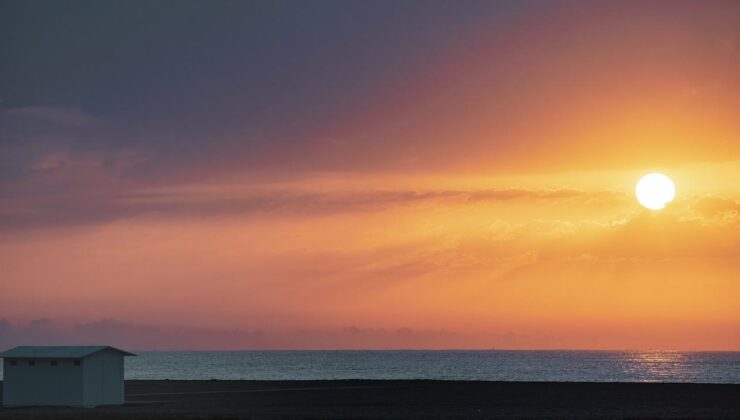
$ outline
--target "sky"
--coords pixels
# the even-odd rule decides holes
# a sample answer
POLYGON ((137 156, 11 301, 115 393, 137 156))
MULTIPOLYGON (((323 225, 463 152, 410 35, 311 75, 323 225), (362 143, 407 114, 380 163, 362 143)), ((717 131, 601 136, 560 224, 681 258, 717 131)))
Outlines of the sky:
POLYGON ((740 1, 322 1, 1 1, 0 15, 0 344, 105 342, 135 349, 340 348, 448 348, 740 350, 740 117, 740 1), (633 196, 641 176, 654 170, 670 176, 676 185, 676 199, 660 212, 644 209, 633 196))

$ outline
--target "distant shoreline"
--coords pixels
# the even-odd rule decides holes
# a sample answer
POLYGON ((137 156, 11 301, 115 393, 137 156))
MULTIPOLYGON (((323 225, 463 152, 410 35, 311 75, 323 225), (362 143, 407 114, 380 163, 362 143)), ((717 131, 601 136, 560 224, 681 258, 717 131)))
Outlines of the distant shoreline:
POLYGON ((279 418, 283 419, 336 418, 388 419, 395 418, 577 418, 682 418, 691 417, 740 418, 740 384, 552 382, 448 381, 426 380, 329 380, 269 381, 215 380, 127 380, 126 385, 126 405, 117 407, 100 407, 92 409, 58 408, 38 408, 0 409, 0 418, 93 418, 103 415, 113 418, 174 418, 189 416, 222 416, 228 418, 279 418))

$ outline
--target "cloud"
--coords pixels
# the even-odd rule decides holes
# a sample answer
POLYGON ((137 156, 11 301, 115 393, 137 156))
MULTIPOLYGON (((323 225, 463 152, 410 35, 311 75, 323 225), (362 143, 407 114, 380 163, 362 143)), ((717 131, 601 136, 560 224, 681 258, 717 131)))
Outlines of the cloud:
POLYGON ((276 189, 264 191, 246 189, 216 193, 185 193, 163 190, 139 190, 104 166, 99 158, 73 158, 65 154, 52 154, 34 164, 40 174, 34 181, 19 184, 5 195, 6 206, 0 212, 0 230, 7 231, 66 226, 92 225, 130 218, 149 216, 162 218, 205 217, 230 215, 275 217, 328 215, 352 212, 375 212, 394 207, 431 203, 462 206, 476 203, 518 200, 543 201, 581 200, 587 202, 606 199, 617 200, 620 194, 609 192, 590 192, 572 189, 530 189, 518 188, 467 190, 446 190, 428 191, 394 190, 344 191, 326 192, 276 189))
POLYGON ((697 199, 693 204, 693 208, 704 217, 717 220, 721 220, 727 222, 737 222, 740 211, 740 202, 734 199, 722 197, 711 197, 707 196, 697 199))
POLYGON ((71 161, 69 155, 64 153, 53 153, 44 157, 39 161, 32 165, 32 169, 43 172, 53 171, 62 168, 71 164, 71 161))
POLYGON ((547 344, 550 337, 520 335, 509 332, 465 334, 441 330, 419 330, 408 328, 401 328, 390 330, 351 326, 335 329, 298 329, 274 331, 163 326, 132 324, 113 319, 68 325, 60 324, 47 319, 34 320, 24 325, 15 325, 4 319, 0 319, 0 351, 19 345, 107 345, 136 350, 229 350, 252 349, 332 349, 477 348, 530 346, 547 344))
MULTIPOLYGON (((257 206, 255 220, 233 219, 198 222, 184 220, 174 223, 121 223, 71 234, 46 235, 2 243, 3 267, 9 281, 5 285, 4 315, 25 319, 38 315, 39 306, 53 319, 111 317, 137 323, 95 322, 66 327, 58 337, 88 342, 145 343, 148 349, 161 346, 212 348, 309 348, 381 346, 397 347, 413 342, 421 347, 473 345, 504 347, 494 337, 504 329, 535 337, 548 331, 559 338, 568 331, 583 338, 593 336, 580 322, 592 323, 594 334, 610 335, 610 346, 621 346, 614 328, 619 327, 628 335, 635 314, 640 314, 654 332, 672 328, 690 314, 702 314, 696 328, 711 329, 717 319, 736 324, 735 303, 740 233, 738 227, 701 216, 695 208, 700 199, 679 201, 663 212, 634 211, 597 222, 589 218, 564 220, 521 217, 515 220, 489 215, 502 201, 489 201, 481 209, 456 195, 407 201, 408 210, 369 214, 354 213, 339 217, 262 217, 274 213, 257 206), (179 322, 210 326, 204 329, 164 327, 179 322), (411 326, 414 339, 405 340, 396 327, 411 326), (487 330, 496 332, 484 340, 469 331, 487 330), (360 331, 338 331, 341 325, 358 325, 360 331), (431 200, 445 208, 438 219, 431 200)), ((48 322, 36 322, 22 337, 56 338, 48 322)), ((664 341, 654 346, 650 337, 643 337, 629 345, 693 348, 689 341, 664 341)), ((723 337, 736 341, 737 334, 722 331, 705 348, 729 348, 723 337)), ((519 200, 503 212, 524 212, 543 203, 521 206, 519 200)), ((287 214, 301 215, 300 202, 288 200, 287 214)), ((589 199, 587 194, 564 199, 564 208, 589 199)), ((561 345, 591 347, 595 344, 563 340, 561 345)), ((688 337, 694 333, 675 331, 676 337, 688 337)))
POLYGON ((567 249, 574 245, 581 247, 584 251, 603 256, 664 259, 665 258, 679 259, 706 258, 736 258, 740 249, 740 226, 737 222, 737 210, 732 207, 733 200, 703 197, 692 200, 687 200, 681 208, 663 213, 654 213, 647 211, 641 211, 622 221, 614 224, 600 233, 593 235, 584 241, 569 241, 569 245, 562 248, 567 249))
POLYGON ((29 106, 27 107, 4 108, 0 109, 0 114, 17 119, 24 119, 35 120, 35 122, 42 122, 65 126, 73 126, 80 127, 96 125, 102 123, 101 120, 79 109, 75 108, 50 107, 44 106, 29 106))
MULTIPOLYGON (((408 244, 408 254, 398 249, 394 252, 404 258, 386 258, 389 263, 383 273, 398 270, 388 278, 405 278, 403 273, 453 272, 456 277, 464 278, 472 271, 487 271, 493 279, 512 271, 531 266, 550 266, 569 263, 602 265, 667 263, 676 266, 700 259, 715 267, 738 267, 740 252, 740 225, 738 215, 740 204, 736 200, 713 197, 701 197, 676 203, 674 207, 659 213, 642 210, 623 213, 619 218, 597 222, 592 220, 544 220, 534 219, 518 222, 499 220, 487 226, 469 225, 440 233, 441 237, 434 236, 408 244)), ((379 260, 374 255, 367 255, 368 261, 379 260)))

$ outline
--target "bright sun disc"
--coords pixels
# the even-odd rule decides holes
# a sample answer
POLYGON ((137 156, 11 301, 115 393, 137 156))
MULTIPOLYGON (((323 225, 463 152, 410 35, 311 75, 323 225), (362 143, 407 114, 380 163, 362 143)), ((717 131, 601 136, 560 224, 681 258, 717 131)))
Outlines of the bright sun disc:
POLYGON ((643 206, 652 210, 659 210, 665 208, 666 204, 672 201, 675 196, 675 187, 671 179, 666 175, 659 173, 651 173, 642 177, 637 184, 635 190, 638 202, 643 206))

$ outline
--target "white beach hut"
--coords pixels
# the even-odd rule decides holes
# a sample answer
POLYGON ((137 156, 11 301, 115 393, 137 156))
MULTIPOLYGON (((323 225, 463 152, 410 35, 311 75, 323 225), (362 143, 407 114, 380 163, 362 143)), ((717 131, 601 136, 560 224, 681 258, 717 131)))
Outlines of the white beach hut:
POLYGON ((91 407, 101 405, 115 405, 124 403, 124 356, 135 356, 134 354, 108 346, 21 346, 0 353, 0 357, 4 359, 3 406, 80 406, 91 407))

